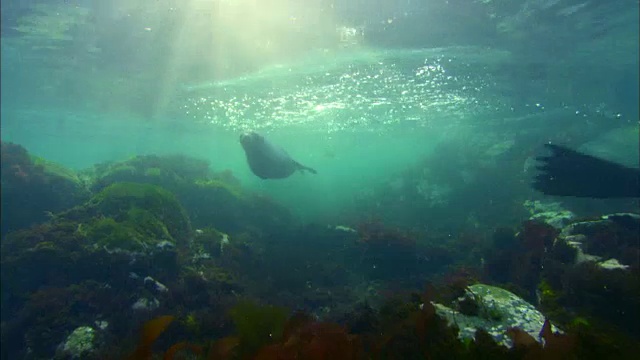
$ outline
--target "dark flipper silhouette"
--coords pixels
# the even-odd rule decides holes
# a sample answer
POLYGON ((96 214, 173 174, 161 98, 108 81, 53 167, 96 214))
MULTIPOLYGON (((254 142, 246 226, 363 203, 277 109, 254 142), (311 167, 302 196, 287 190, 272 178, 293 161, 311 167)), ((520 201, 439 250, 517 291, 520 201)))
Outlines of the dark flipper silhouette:
POLYGON ((295 162, 295 163, 300 171, 307 171, 313 174, 317 174, 317 171, 314 169, 301 164, 296 161, 295 162))
POLYGON ((596 198, 611 198, 640 197, 640 169, 629 168, 619 164, 581 153, 559 145, 546 144, 545 146, 551 150, 551 155, 538 157, 537 160, 543 162, 538 167, 540 173, 536 176, 533 186, 536 190, 548 195, 596 198))

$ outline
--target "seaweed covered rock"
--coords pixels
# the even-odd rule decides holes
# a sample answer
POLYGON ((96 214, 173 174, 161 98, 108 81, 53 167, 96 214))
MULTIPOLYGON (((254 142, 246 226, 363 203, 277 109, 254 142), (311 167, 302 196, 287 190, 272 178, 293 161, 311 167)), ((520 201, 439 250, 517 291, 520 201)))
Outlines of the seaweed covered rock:
POLYGON ((484 270, 489 280, 511 289, 530 302, 536 300, 545 315, 565 329, 573 325, 576 319, 584 319, 580 323, 590 323, 589 329, 608 329, 601 332, 615 335, 617 343, 626 338, 639 338, 637 320, 640 315, 640 274, 638 236, 640 232, 640 217, 636 214, 612 214, 593 219, 574 222, 564 226, 561 230, 537 221, 527 221, 517 235, 511 230, 496 231, 492 248, 485 255, 484 270))
POLYGON ((632 267, 636 268, 640 267, 639 257, 640 253, 640 246, 637 241, 640 233, 640 215, 634 214, 609 214, 597 219, 572 223, 563 229, 559 237, 578 250, 575 260, 579 262, 592 260, 598 262, 606 267, 615 262, 619 263, 621 269, 632 267))
POLYGON ((32 225, 46 221, 51 214, 68 209, 88 199, 90 194, 85 184, 75 172, 60 165, 29 154, 26 149, 19 145, 7 142, 1 142, 1 168, 2 190, 1 204, 2 208, 1 231, 2 236, 14 230, 27 228, 32 225))
POLYGON ((544 280, 540 282, 539 288, 541 307, 554 318, 569 325, 573 323, 576 317, 586 320, 592 329, 607 328, 608 333, 618 333, 617 337, 631 336, 637 339, 640 335, 636 320, 640 317, 640 250, 638 239, 640 232, 640 217, 636 214, 611 214, 595 219, 576 222, 565 227, 559 235, 551 248, 545 261, 543 274, 544 280))
POLYGON ((522 204, 529 212, 531 216, 528 220, 539 221, 545 223, 558 229, 561 229, 575 219, 575 214, 563 208, 561 204, 557 202, 545 203, 537 200, 535 201, 527 200, 522 204))
POLYGON ((173 195, 164 189, 151 185, 127 183, 119 183, 106 188, 86 203, 56 216, 47 223, 9 234, 2 244, 2 289, 15 297, 48 285, 66 285, 89 279, 107 282, 125 281, 131 272, 139 272, 156 276, 167 277, 177 272, 176 248, 185 244, 191 234, 190 224, 185 212, 173 195))
POLYGON ((117 183, 104 189, 83 205, 59 214, 46 223, 11 233, 3 241, 0 255, 2 302, 2 321, 8 325, 3 331, 3 339, 17 337, 29 343, 25 345, 43 357, 52 356, 56 348, 73 329, 99 320, 102 315, 110 322, 122 325, 128 323, 132 315, 123 309, 142 314, 153 309, 149 306, 141 310, 139 304, 144 301, 157 307, 167 302, 169 289, 163 284, 175 282, 180 277, 180 249, 185 249, 192 234, 189 221, 184 210, 173 194, 157 186, 147 184, 117 183))
POLYGON ((447 319, 450 325, 456 324, 460 330, 458 336, 462 339, 473 339, 478 329, 482 329, 492 336, 496 343, 509 347, 513 344, 508 334, 509 328, 518 328, 536 338, 545 321, 545 317, 532 305, 509 291, 496 287, 483 284, 476 284, 468 287, 465 294, 456 301, 453 309, 440 304, 435 304, 436 312, 441 316, 447 319), (468 311, 472 308, 476 311, 468 311))
POLYGON ((10 317, 2 317, 2 358, 51 358, 56 353, 58 358, 74 358, 95 359, 90 353, 103 343, 105 330, 113 327, 107 317, 119 317, 120 322, 131 316, 121 310, 128 306, 128 296, 125 292, 95 281, 90 280, 64 287, 48 286, 29 294, 23 307, 10 317))
POLYGON ((186 212, 173 194, 160 187, 146 184, 128 183, 116 183, 106 188, 92 198, 85 209, 74 209, 68 212, 65 216, 72 218, 87 213, 98 215, 98 219, 93 220, 86 229, 87 233, 93 240, 95 244, 125 250, 142 250, 148 248, 167 246, 173 247, 185 242, 191 234, 191 227, 186 212))
POLYGON ((177 190, 176 194, 181 201, 189 211, 191 219, 195 227, 213 227, 222 231, 230 233, 237 233, 242 231, 250 222, 251 211, 248 207, 248 197, 241 189, 238 185, 232 185, 219 179, 200 179, 195 181, 189 186, 177 190))
POLYGON ((192 240, 189 245, 189 252, 190 256, 186 272, 197 273, 201 280, 209 284, 208 287, 224 293, 236 292, 240 292, 243 287, 240 283, 236 274, 240 272, 245 273, 247 269, 251 268, 253 256, 252 249, 244 242, 242 238, 230 237, 228 234, 220 232, 212 228, 196 230, 192 240))
POLYGON ((357 242, 363 246, 363 260, 367 265, 370 270, 370 277, 378 279, 405 279, 419 271, 419 264, 416 260, 421 253, 417 246, 417 235, 395 228, 391 228, 386 225, 379 219, 369 219, 358 224, 357 228, 358 238, 357 242))
MULTIPOLYGON (((532 359, 600 359, 604 358, 631 359, 637 357, 637 347, 619 348, 616 342, 607 343, 580 332, 562 334, 554 331, 550 322, 546 319, 534 335, 518 327, 510 327, 506 329, 513 346, 509 348, 499 345, 487 331, 480 329, 476 330, 472 338, 459 339, 459 330, 457 324, 452 324, 429 300, 433 287, 423 295, 413 294, 408 302, 398 297, 390 298, 378 311, 368 308, 353 313, 352 319, 346 326, 336 323, 321 321, 303 312, 297 311, 287 319, 288 310, 279 307, 259 305, 251 301, 241 300, 227 312, 235 325, 235 332, 219 336, 211 342, 211 333, 204 338, 175 337, 176 332, 172 330, 172 342, 163 341, 153 344, 172 320, 174 316, 161 316, 146 322, 142 328, 140 340, 129 358, 154 358, 163 354, 166 359, 173 358, 178 352, 184 355, 191 354, 213 359, 346 359, 532 359)), ((189 315, 181 325, 194 324, 193 315, 189 315)), ((504 299, 511 303, 515 298, 511 294, 504 299)), ((487 297, 496 289, 488 289, 487 297)), ((501 298, 506 294, 495 294, 501 298)), ((510 311, 517 309, 509 305, 510 311)))
POLYGON ((265 197, 248 193, 242 189, 239 181, 229 171, 213 172, 206 161, 181 155, 169 155, 165 156, 145 155, 121 162, 96 165, 88 175, 93 178, 92 189, 98 191, 116 182, 132 182, 159 185, 175 194, 187 211, 193 225, 197 228, 212 227, 224 232, 237 234, 249 230, 259 233, 279 231, 291 223, 291 215, 285 208, 265 197))
MULTIPOLYGON (((164 156, 152 155, 140 155, 125 161, 102 163, 95 166, 86 174, 94 179, 91 188, 96 192, 116 182, 129 182, 148 183, 161 186, 171 191, 175 191, 186 185, 190 185, 199 179, 204 179, 213 176, 207 161, 182 155, 168 155, 164 156)), ((222 173, 220 177, 230 180, 230 175, 222 173)))
POLYGON ((56 359, 85 359, 90 358, 92 353, 95 351, 96 335, 96 330, 90 326, 80 326, 72 331, 62 344, 61 343, 58 347, 56 355, 56 359))
POLYGON ((525 221, 517 233, 507 228, 499 228, 494 232, 491 247, 485 249, 484 258, 484 271, 490 281, 512 290, 529 301, 533 301, 542 270, 542 265, 548 256, 546 250, 552 247, 559 230, 548 224, 538 221, 525 221))

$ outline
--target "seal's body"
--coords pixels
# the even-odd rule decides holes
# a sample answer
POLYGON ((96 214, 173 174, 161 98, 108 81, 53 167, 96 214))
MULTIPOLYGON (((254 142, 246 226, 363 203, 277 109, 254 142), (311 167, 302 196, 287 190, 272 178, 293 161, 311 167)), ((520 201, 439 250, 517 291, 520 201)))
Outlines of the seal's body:
POLYGON ((250 132, 240 135, 240 142, 245 152, 248 164, 253 173, 257 176, 263 179, 282 179, 290 176, 297 171, 308 171, 314 174, 318 173, 313 169, 305 166, 292 159, 290 155, 283 149, 270 143, 262 136, 254 132, 250 132))

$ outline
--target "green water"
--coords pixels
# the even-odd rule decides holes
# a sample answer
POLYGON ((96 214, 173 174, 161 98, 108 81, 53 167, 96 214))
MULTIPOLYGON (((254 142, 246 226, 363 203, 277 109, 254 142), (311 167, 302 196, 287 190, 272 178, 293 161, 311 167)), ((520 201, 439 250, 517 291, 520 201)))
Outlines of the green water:
MULTIPOLYGON (((487 24, 456 25, 462 33, 439 41, 433 37, 448 28, 444 19, 432 19, 431 28, 415 28, 411 34, 391 26, 412 16, 397 11, 405 6, 428 18, 427 5, 404 4, 397 9, 382 7, 364 26, 374 35, 351 46, 335 46, 335 30, 352 19, 361 19, 375 9, 362 10, 362 16, 317 15, 312 11, 289 7, 272 9, 287 30, 287 37, 263 39, 259 27, 250 29, 254 37, 241 38, 243 29, 222 33, 230 39, 207 38, 212 26, 222 26, 205 17, 205 2, 186 2, 168 12, 136 2, 129 4, 101 3, 90 6, 39 5, 18 20, 11 19, 2 39, 2 139, 22 144, 35 154, 79 170, 101 161, 120 160, 139 154, 183 153, 208 160, 215 170, 230 169, 247 188, 270 195, 307 220, 334 221, 358 199, 370 197, 375 186, 397 182, 400 174, 431 158, 454 164, 462 152, 467 155, 457 167, 497 162, 504 144, 513 149, 526 148, 533 155, 541 143, 560 137, 594 142, 593 151, 633 164, 637 145, 637 60, 637 14, 626 11, 624 2, 615 2, 606 8, 612 19, 604 34, 598 27, 599 6, 588 11, 565 4, 524 2, 520 8, 503 7, 488 0, 472 5, 487 12, 487 24), (246 130, 258 131, 304 164, 318 170, 318 175, 298 174, 280 181, 262 181, 250 173, 237 137, 246 130), (387 32, 396 40, 386 47, 377 40, 387 32), (484 26, 495 28, 480 40, 475 36, 484 26), (298 11, 300 19, 283 14, 298 11), (307 32, 296 21, 307 21, 307 32), (433 151, 445 143, 449 150, 433 151), (422 36, 425 44, 415 45, 422 36)), ((458 8, 433 6, 440 11, 463 12, 458 8)), ((250 27, 252 17, 240 21, 250 27)))

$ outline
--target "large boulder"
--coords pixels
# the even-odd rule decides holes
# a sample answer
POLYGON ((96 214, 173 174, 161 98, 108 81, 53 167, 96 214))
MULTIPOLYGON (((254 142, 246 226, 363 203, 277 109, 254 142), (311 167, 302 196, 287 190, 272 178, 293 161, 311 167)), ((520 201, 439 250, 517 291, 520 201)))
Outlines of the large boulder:
POLYGON ((141 271, 156 276, 169 276, 177 271, 175 248, 185 245, 191 233, 190 223, 183 208, 171 193, 156 186, 144 184, 118 183, 107 187, 83 205, 57 215, 49 222, 9 234, 3 242, 1 260, 2 270, 2 289, 16 297, 49 285, 67 285, 89 279, 108 282, 124 281, 131 272, 141 271))
POLYGON ((1 236, 6 235, 10 231, 27 228, 35 224, 45 222, 54 213, 68 209, 85 201, 90 195, 84 181, 73 171, 53 162, 31 155, 22 146, 8 142, 2 142, 1 149, 1 179, 2 185, 1 210, 1 236))
POLYGON ((236 177, 229 171, 215 172, 210 169, 207 161, 182 155, 143 155, 120 162, 99 164, 85 174, 92 179, 91 189, 99 191, 116 182, 133 182, 158 185, 174 193, 186 210, 195 229, 213 227, 226 233, 237 234, 249 231, 255 234, 272 233, 288 226, 293 221, 289 211, 269 198, 245 191, 236 177))
MULTIPOLYGON (((512 347, 512 341, 509 335, 509 328, 517 328, 537 339, 545 321, 545 316, 531 304, 518 296, 504 289, 484 284, 476 284, 470 286, 465 290, 465 294, 457 300, 452 308, 439 304, 435 304, 436 312, 447 320, 449 324, 458 326, 460 330, 458 334, 460 339, 473 339, 478 329, 484 329, 497 343, 508 347, 512 347)), ((553 327, 554 332, 558 329, 553 327)))
MULTIPOLYGON (((160 307, 160 299, 164 302, 169 301, 167 282, 176 282, 180 275, 180 249, 187 251, 192 232, 186 213, 174 195, 158 186, 132 183, 116 183, 107 187, 82 205, 56 215, 49 221, 31 228, 10 233, 1 244, 0 264, 2 268, 1 276, 3 343, 10 341, 16 346, 6 347, 10 354, 9 358, 23 356, 10 350, 30 348, 35 355, 42 358, 51 356, 64 338, 79 326, 105 321, 116 324, 112 331, 126 331, 132 315, 146 313, 160 307)), ((83 358, 92 358, 83 352, 83 358)))

